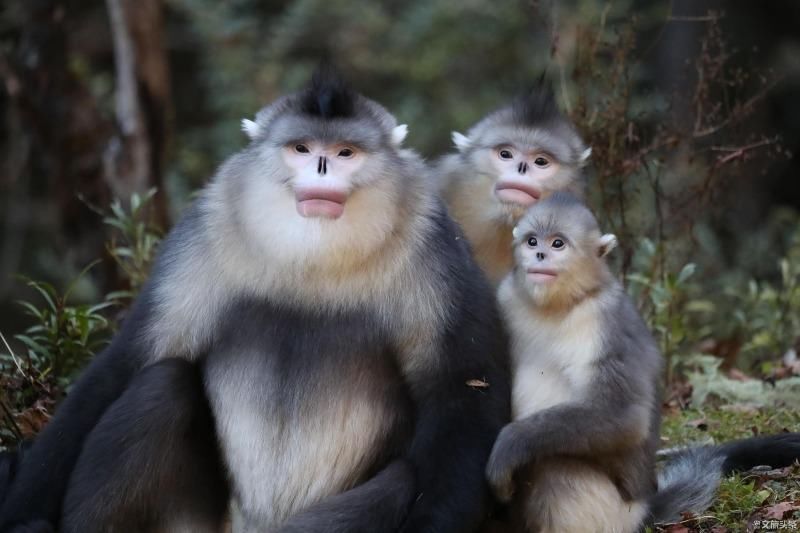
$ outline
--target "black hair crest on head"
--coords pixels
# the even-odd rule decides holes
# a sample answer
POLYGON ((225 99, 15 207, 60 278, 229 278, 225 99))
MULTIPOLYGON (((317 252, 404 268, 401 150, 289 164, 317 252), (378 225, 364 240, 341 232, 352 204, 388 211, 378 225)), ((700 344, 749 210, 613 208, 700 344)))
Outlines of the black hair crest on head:
POLYGON ((350 89, 338 71, 332 66, 328 64, 321 64, 315 71, 308 86, 304 91, 301 100, 301 108, 303 113, 324 119, 343 118, 352 117, 355 113, 356 93, 350 89))
POLYGON ((515 120, 523 125, 530 126, 553 121, 563 118, 556 102, 555 96, 552 87, 543 74, 537 84, 513 100, 512 110, 515 120))

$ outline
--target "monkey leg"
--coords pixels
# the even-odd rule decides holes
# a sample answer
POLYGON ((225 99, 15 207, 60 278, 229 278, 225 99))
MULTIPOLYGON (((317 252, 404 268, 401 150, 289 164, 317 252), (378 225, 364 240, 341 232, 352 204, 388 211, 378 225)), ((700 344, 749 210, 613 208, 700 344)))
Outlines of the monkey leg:
POLYGON ((228 489, 217 444, 211 412, 205 396, 200 365, 173 358, 148 366, 136 375, 122 396, 109 407, 87 438, 76 466, 70 478, 63 508, 62 529, 70 532, 119 531, 220 531, 226 516, 228 501, 228 489))
POLYGON ((639 501, 625 501, 612 481, 606 474, 584 462, 572 459, 554 459, 530 469, 533 475, 527 488, 522 507, 524 526, 521 530, 544 533, 634 533, 639 531, 647 512, 647 503, 639 501))

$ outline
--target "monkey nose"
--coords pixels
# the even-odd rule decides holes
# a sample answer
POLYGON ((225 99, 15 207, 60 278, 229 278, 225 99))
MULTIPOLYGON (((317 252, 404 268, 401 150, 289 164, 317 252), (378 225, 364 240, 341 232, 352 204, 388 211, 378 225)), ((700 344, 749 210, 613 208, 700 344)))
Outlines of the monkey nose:
POLYGON ((536 255, 537 259, 540 261, 544 260, 545 258, 545 254, 542 252, 537 252, 536 255))
POLYGON ((521 162, 518 166, 518 172, 521 174, 525 174, 528 168, 528 166, 526 162, 521 162))
POLYGON ((323 175, 327 174, 327 158, 323 156, 320 156, 318 162, 318 174, 323 175))

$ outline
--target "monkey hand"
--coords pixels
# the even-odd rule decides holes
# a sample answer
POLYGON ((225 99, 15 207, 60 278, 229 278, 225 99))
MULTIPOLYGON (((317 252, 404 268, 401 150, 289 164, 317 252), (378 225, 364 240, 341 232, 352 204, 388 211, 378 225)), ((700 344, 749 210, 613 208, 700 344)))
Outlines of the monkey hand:
POLYGON ((510 423, 502 429, 493 447, 486 470, 487 479, 496 497, 503 502, 508 502, 513 495, 515 488, 513 477, 516 471, 530 461, 527 439, 524 433, 524 427, 515 423, 510 423))

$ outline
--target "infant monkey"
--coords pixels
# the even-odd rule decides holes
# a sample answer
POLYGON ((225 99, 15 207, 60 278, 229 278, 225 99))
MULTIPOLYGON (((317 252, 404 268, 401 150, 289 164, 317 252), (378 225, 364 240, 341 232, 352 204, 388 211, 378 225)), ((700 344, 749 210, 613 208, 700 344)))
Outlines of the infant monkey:
POLYGON ((615 236, 601 233, 596 218, 575 195, 559 191, 533 205, 513 231, 514 268, 498 288, 498 299, 510 333, 513 381, 512 420, 498 436, 487 467, 487 477, 497 498, 510 503, 510 523, 502 531, 566 533, 636 532, 649 523, 679 520, 681 511, 702 511, 711 503, 721 475, 761 464, 790 464, 800 451, 800 438, 794 433, 733 442, 721 446, 688 448, 679 453, 656 478, 655 454, 659 440, 661 355, 644 321, 603 259, 616 246, 615 236))

